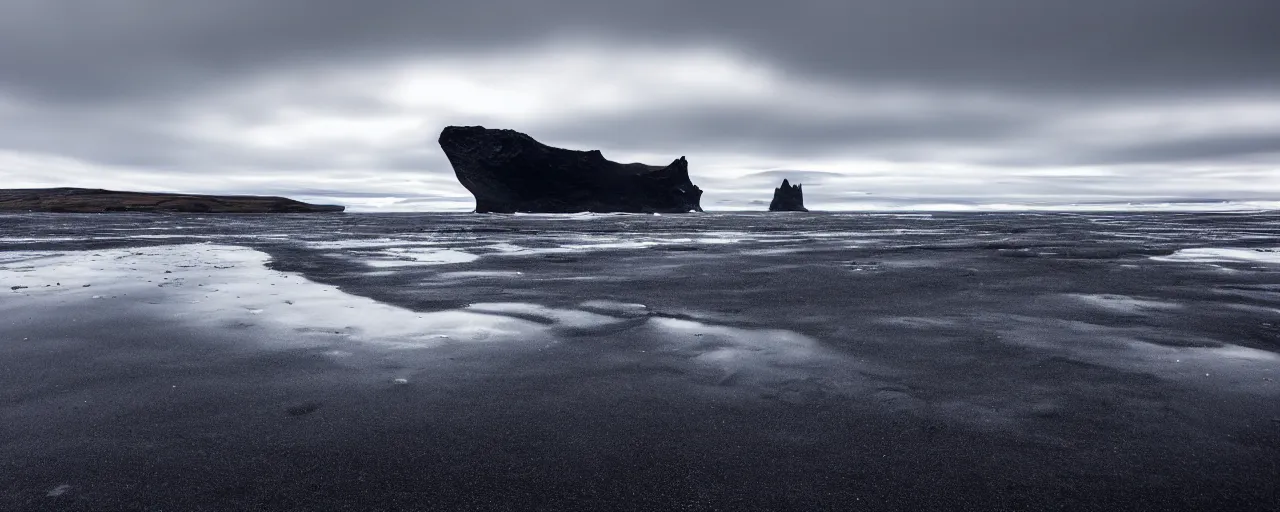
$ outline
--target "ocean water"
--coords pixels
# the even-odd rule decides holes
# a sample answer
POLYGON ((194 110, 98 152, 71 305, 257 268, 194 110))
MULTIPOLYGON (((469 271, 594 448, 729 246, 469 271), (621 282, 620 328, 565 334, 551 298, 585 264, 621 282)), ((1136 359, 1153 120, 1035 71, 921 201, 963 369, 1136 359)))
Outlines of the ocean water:
POLYGON ((156 508, 671 509, 973 509, 1277 510, 1280 450, 1280 213, 713 213, 682 215, 581 214, 577 215, 369 214, 251 216, 0 214, 0 456, 9 479, 0 481, 0 507, 7 510, 156 508))

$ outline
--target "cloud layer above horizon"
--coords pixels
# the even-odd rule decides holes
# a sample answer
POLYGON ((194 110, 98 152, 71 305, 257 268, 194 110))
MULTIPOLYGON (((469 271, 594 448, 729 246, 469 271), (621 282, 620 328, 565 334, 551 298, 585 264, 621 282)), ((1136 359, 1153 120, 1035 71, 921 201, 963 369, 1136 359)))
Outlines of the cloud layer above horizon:
POLYGON ((1083 0, 1072 2, 905 0, 682 1, 480 0, 447 3, 406 0, 109 0, 0 0, 0 188, 66 186, 186 192, 275 194, 352 206, 354 210, 470 210, 473 204, 435 142, 441 128, 453 124, 513 128, 560 148, 600 149, 612 160, 663 163, 685 154, 708 209, 761 209, 784 176, 806 184, 806 203, 817 209, 889 208, 934 205, 1006 207, 1135 202, 1280 201, 1280 20, 1280 4, 1271 0, 1083 0))

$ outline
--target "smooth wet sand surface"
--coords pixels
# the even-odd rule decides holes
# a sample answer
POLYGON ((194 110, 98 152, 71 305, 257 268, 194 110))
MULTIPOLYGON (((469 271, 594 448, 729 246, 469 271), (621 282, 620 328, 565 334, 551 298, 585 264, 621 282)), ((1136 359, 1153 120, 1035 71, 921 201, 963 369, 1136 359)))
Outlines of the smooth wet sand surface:
POLYGON ((9 215, 0 232, 0 510, 602 510, 926 510, 1280 510, 1280 264, 1271 256, 1280 244, 1280 223, 1267 214, 801 215, 710 215, 696 216, 599 216, 375 215, 251 217, 9 215))

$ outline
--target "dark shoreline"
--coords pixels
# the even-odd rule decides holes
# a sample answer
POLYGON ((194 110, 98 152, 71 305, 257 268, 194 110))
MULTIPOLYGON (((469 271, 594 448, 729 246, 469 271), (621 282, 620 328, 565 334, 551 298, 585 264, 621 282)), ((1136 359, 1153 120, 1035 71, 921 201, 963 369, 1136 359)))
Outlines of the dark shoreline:
POLYGON ((0 189, 0 211, 11 212, 81 213, 161 212, 182 213, 335 213, 344 211, 346 207, 335 205, 315 205, 277 196, 219 195, 113 191, 98 189, 64 188, 43 189, 0 189))

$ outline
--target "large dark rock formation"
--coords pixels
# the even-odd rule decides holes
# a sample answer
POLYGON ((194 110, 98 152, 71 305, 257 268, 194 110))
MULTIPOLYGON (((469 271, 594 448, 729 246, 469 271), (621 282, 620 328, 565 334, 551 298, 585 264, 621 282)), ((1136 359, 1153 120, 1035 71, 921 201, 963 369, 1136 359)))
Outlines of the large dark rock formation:
POLYGON ((803 200, 803 192, 800 183, 792 187, 788 180, 784 179, 780 187, 776 188, 773 199, 769 207, 769 211, 796 211, 807 212, 808 210, 804 207, 803 200))
POLYGON ((342 212, 346 208, 335 205, 315 205, 281 197, 259 196, 223 196, 113 191, 97 189, 65 188, 44 189, 16 189, 0 190, 0 211, 70 212, 75 213, 122 212, 242 213, 299 213, 342 212))
POLYGON ((530 212, 553 213, 593 212, 680 213, 702 210, 699 203, 702 191, 690 181, 687 162, 683 156, 664 168, 636 163, 623 164, 606 160, 599 150, 578 151, 549 147, 524 134, 511 130, 449 126, 442 131, 439 143, 450 161, 461 184, 476 197, 476 212, 530 212))

